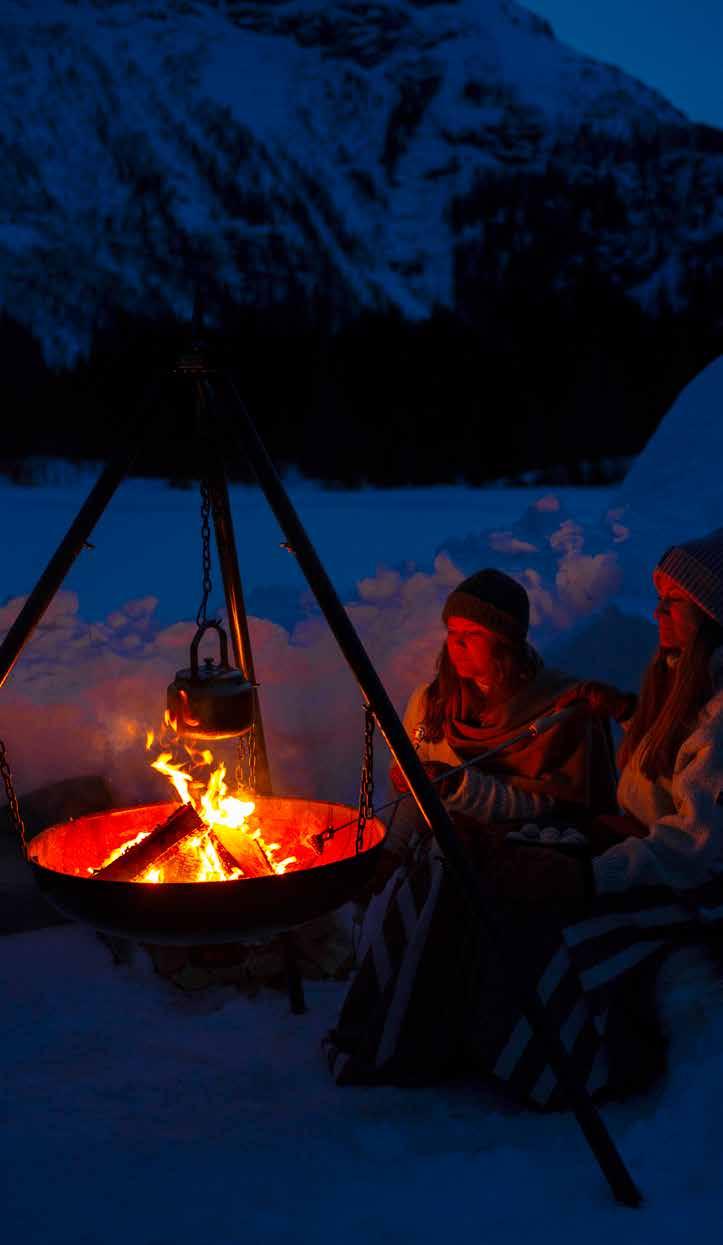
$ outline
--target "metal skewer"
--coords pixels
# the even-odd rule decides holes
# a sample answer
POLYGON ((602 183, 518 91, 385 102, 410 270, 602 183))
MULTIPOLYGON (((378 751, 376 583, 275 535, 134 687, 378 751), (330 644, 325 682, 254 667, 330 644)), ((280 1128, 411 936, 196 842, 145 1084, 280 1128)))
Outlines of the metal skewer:
MULTIPOLYGON (((550 714, 542 716, 514 735, 509 737, 500 744, 457 766, 452 767, 436 778, 430 778, 431 785, 435 785, 492 757, 525 738, 536 738, 561 721, 569 717, 574 711, 571 706, 550 714)), ((356 818, 335 827, 330 827, 312 837, 311 842, 315 850, 320 854, 323 850, 324 844, 334 838, 336 834, 356 823, 356 818)), ((397 797, 373 809, 375 816, 389 809, 397 807, 413 794, 408 790, 397 797)))

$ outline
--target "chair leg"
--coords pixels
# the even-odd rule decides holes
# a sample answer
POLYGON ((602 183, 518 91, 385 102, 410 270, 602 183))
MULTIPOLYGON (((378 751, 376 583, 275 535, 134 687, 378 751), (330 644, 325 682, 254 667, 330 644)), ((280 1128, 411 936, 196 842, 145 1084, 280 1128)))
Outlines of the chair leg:
POLYGON ((305 1000, 303 985, 294 938, 292 932, 286 932, 281 936, 287 980, 288 993, 292 1014, 298 1015, 303 1014, 307 1011, 305 1000))
POLYGON ((129 939, 116 935, 110 935, 100 931, 96 931, 96 936, 100 942, 104 944, 110 952, 115 966, 122 964, 130 964, 134 957, 134 943, 129 939))

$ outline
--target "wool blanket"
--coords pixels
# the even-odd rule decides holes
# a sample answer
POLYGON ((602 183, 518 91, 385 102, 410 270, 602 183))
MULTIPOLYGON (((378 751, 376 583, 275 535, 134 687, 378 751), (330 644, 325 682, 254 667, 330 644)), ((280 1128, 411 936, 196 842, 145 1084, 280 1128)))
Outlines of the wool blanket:
MULTIPOLYGON (((520 1009, 521 987, 533 988, 571 1057, 572 1071, 591 1093, 609 1083, 610 1041, 616 998, 644 965, 654 966, 671 949, 688 942, 706 942, 712 930, 723 930, 723 881, 715 879, 694 890, 674 894, 668 887, 650 887, 594 899, 593 903, 535 903, 532 877, 529 901, 505 897, 505 880, 524 872, 527 848, 512 849, 505 841, 510 826, 485 828, 487 867, 491 835, 502 864, 480 877, 487 895, 486 918, 493 921, 493 933, 469 909, 433 840, 419 844, 411 863, 399 869, 369 912, 359 956, 360 967, 345 999, 337 1026, 324 1041, 331 1072, 339 1085, 367 1083, 423 1084, 458 1075, 489 1076, 504 1084, 515 1099, 549 1109, 566 1105, 548 1061, 546 1047, 520 1009)), ((555 871, 554 849, 535 849, 536 871, 542 856, 555 871)))

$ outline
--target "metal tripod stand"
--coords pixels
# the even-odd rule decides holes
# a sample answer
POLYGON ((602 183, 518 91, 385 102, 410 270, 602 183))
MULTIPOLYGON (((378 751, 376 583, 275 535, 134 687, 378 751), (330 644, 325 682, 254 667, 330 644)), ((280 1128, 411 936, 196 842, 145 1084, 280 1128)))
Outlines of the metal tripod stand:
MULTIPOLYGON (((431 832, 485 937, 492 940, 504 962, 508 956, 477 878, 466 857, 446 808, 428 777, 384 687, 315 550, 229 374, 210 367, 198 343, 175 369, 188 377, 210 421, 215 445, 221 446, 221 432, 241 460, 248 462, 339 646, 431 832)), ((133 461, 147 424, 152 420, 158 380, 146 394, 117 454, 104 470, 0 646, 0 688, 4 682, 133 461)), ((535 1033, 544 1041, 550 1065, 586 1139, 618 1202, 630 1207, 638 1206, 642 1199, 593 1102, 570 1068, 570 1059, 558 1032, 551 1027, 535 990, 514 991, 521 1010, 535 1033)), ((220 557, 236 662, 252 680, 253 676, 225 473, 219 456, 216 481, 222 502, 215 517, 216 533, 224 552, 220 557)), ((266 779, 268 783, 268 760, 262 743, 266 779)))

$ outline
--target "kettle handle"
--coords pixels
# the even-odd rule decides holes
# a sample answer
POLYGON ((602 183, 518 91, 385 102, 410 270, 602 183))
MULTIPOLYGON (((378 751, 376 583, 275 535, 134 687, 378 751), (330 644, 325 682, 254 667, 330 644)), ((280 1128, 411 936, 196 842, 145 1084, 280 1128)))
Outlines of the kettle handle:
POLYGON ((190 665, 192 678, 197 678, 199 674, 198 661, 198 651, 200 642, 204 634, 210 629, 216 630, 219 636, 220 648, 220 669, 229 669, 228 654, 228 637, 221 623, 217 620, 210 620, 198 627, 190 646, 190 665))

